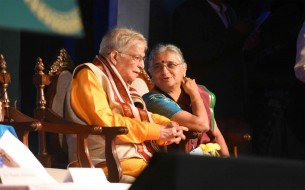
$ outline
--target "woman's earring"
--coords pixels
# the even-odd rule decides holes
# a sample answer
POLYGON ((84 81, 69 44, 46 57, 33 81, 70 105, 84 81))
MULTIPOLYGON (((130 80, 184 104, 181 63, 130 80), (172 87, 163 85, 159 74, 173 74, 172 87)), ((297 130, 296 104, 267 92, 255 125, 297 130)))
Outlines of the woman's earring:
POLYGON ((184 77, 186 77, 186 73, 184 73, 184 77))

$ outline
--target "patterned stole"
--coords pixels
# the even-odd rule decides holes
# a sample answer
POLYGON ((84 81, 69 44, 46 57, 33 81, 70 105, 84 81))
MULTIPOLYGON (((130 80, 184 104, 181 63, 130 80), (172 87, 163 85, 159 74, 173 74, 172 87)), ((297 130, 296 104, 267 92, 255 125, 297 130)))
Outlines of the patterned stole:
MULTIPOLYGON (((127 117, 134 118, 141 121, 147 121, 153 123, 152 119, 146 108, 145 104, 142 98, 133 87, 127 86, 116 69, 113 64, 109 63, 109 61, 104 57, 98 54, 93 61, 93 64, 99 68, 108 78, 111 84, 112 89, 114 93, 114 97, 115 101, 121 105, 122 110, 123 114, 127 117)), ((144 160, 148 161, 152 156, 155 151, 159 151, 158 147, 155 143, 155 141, 150 140, 142 143, 134 144, 135 148, 137 152, 144 160)))
POLYGON ((203 134, 201 139, 200 140, 201 145, 202 143, 215 142, 216 140, 216 138, 213 131, 214 131, 214 124, 215 120, 214 115, 214 109, 216 98, 214 94, 208 90, 205 86, 201 85, 197 85, 200 95, 202 99, 208 115, 209 120, 210 130, 203 134))

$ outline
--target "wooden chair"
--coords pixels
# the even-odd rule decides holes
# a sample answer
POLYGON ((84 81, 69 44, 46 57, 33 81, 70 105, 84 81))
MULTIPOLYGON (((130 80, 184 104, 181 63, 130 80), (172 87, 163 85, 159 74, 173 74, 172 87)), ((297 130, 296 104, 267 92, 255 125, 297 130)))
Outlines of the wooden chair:
MULTIPOLYGON (((50 69, 48 75, 42 76, 38 75, 33 77, 34 84, 36 85, 38 91, 37 98, 37 107, 34 112, 34 117, 38 119, 47 121, 47 119, 44 119, 44 112, 42 112, 40 108, 45 106, 49 110, 54 112, 62 119, 63 115, 64 95, 68 87, 68 84, 72 77, 72 63, 65 49, 60 49, 57 56, 50 69), (61 89, 57 90, 57 82, 60 74, 65 77, 60 82, 65 82, 61 89), (42 99, 44 98, 44 89, 38 89, 47 87, 47 92, 45 96, 46 100, 42 99), (57 102, 61 103, 61 106, 53 106, 53 102, 57 102), (54 100, 55 96, 61 98, 58 100, 54 100), (61 96, 57 96, 57 91, 60 95, 61 92, 61 96), (43 96, 43 97, 39 98, 39 96, 43 96), (39 86, 42 84, 43 86, 39 86)), ((61 134, 40 132, 39 137, 42 141, 51 142, 53 143, 43 143, 45 147, 41 146, 38 154, 39 158, 43 164, 47 167, 66 168, 68 164, 68 156, 65 150, 65 140, 59 137, 66 137, 61 134), (47 151, 47 154, 44 152, 47 151)), ((36 70, 41 74, 43 74, 44 66, 41 58, 38 58, 36 66, 36 70)), ((52 119, 51 122, 61 122, 59 119, 59 121, 52 119)))
POLYGON ((238 118, 228 118, 225 120, 218 120, 218 125, 220 128, 225 139, 230 153, 231 153, 236 157, 238 157, 238 155, 248 155, 252 153, 252 143, 251 145, 252 139, 252 130, 245 120, 238 118))
POLYGON ((105 138, 105 149, 106 163, 108 170, 108 180, 111 182, 119 182, 122 178, 122 171, 119 160, 117 156, 114 141, 117 135, 127 134, 129 130, 125 127, 104 127, 93 125, 87 125, 77 124, 66 120, 53 110, 52 108, 56 95, 56 91, 59 80, 62 74, 69 74, 72 68, 70 64, 71 62, 66 51, 61 49, 57 58, 51 67, 49 74, 44 73, 45 68, 41 58, 38 58, 35 67, 36 72, 32 79, 37 89, 37 101, 36 99, 37 106, 34 112, 34 117, 40 121, 46 130, 39 131, 39 137, 40 141, 38 157, 41 162, 46 166, 62 165, 67 166, 68 162, 68 158, 67 153, 59 141, 59 134, 77 134, 77 153, 78 161, 76 165, 78 167, 95 167, 90 156, 87 144, 88 144, 87 139, 89 135, 103 135, 105 138), (46 97, 44 92, 46 86, 48 87, 46 97), (52 136, 49 132, 54 133, 52 136))
POLYGON ((8 86, 11 82, 11 78, 10 74, 7 70, 7 65, 4 57, 1 53, 0 56, 0 76, 1 94, 1 98, 3 110, 3 121, 1 121, 1 125, 2 124, 12 125, 16 130, 16 132, 20 141, 21 141, 28 147, 29 143, 28 142, 29 131, 36 131, 41 129, 42 127, 41 123, 39 121, 32 118, 22 113, 16 107, 11 107, 7 89, 8 89, 8 86))

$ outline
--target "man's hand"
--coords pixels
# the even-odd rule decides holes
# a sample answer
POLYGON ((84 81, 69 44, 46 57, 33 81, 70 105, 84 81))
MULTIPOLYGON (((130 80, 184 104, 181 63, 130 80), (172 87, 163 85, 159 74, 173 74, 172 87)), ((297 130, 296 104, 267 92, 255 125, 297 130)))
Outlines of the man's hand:
POLYGON ((184 140, 186 138, 184 134, 183 135, 183 131, 188 131, 188 128, 181 126, 180 126, 176 123, 172 121, 166 126, 161 126, 160 133, 160 140, 168 141, 167 142, 167 144, 170 144, 174 143, 179 144, 181 140, 184 140))

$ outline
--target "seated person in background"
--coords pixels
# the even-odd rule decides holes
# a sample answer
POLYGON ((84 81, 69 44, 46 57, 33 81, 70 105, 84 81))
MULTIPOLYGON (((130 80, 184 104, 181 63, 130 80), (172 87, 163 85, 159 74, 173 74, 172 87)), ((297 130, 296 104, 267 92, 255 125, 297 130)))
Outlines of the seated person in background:
POLYGON ((304 19, 303 25, 300 30, 298 35, 297 42, 296 46, 297 46, 296 58, 296 62, 294 68, 296 78, 305 83, 305 21, 304 19))
MULTIPOLYGON (((177 47, 171 44, 163 45, 161 44, 153 49, 149 57, 149 71, 155 86, 151 91, 143 96, 143 98, 149 111, 163 115, 174 121, 178 122, 181 125, 188 127, 188 129, 202 132, 204 137, 209 137, 208 141, 214 141, 221 146, 220 155, 228 158, 229 152, 226 143, 215 121, 209 117, 212 114, 208 105, 203 104, 209 96, 202 97, 199 91, 200 86, 196 84, 195 80, 186 77, 187 64, 185 62, 181 50, 177 47)), ((207 141, 202 138, 200 143, 207 143, 207 141)))
MULTIPOLYGON (((140 95, 130 86, 131 82, 137 78, 140 72, 144 67, 144 63, 145 53, 147 49, 147 41, 143 35, 130 29, 124 28, 114 28, 103 37, 100 46, 99 54, 93 59, 92 63, 85 63, 76 67, 74 71, 70 90, 67 95, 73 112, 68 116, 64 116, 68 119, 76 116, 81 121, 87 124, 91 124, 111 127, 120 126, 126 126, 129 130, 128 134, 118 136, 116 143, 116 150, 122 165, 123 175, 137 177, 142 171, 148 163, 147 161, 158 147, 156 145, 166 145, 174 143, 179 143, 181 139, 185 139, 183 132, 188 130, 186 127, 180 126, 176 123, 163 116, 151 113, 146 110, 145 104, 140 95), (134 101, 142 103, 140 108, 135 106, 134 101)), ((90 135, 89 140, 89 150, 90 154, 93 159, 101 159, 105 158, 103 148, 103 140, 101 136, 90 135)), ((69 148, 69 160, 73 159, 71 153, 71 149, 69 139, 67 139, 69 148)))

